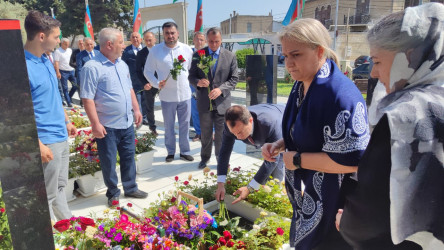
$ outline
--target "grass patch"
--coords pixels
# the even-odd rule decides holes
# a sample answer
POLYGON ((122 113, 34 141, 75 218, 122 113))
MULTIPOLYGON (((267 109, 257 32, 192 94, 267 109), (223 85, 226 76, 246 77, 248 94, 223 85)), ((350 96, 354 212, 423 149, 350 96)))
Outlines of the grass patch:
MULTIPOLYGON (((283 82, 278 81, 277 86, 277 95, 280 96, 289 96, 290 93, 293 86, 293 83, 289 83, 283 82)), ((246 90, 246 82, 238 82, 236 86, 236 89, 246 90)))
MULTIPOLYGON (((289 96, 292 88, 293 87, 293 83, 289 83, 283 82, 278 81, 277 91, 277 95, 280 96, 289 96)), ((238 82, 236 86, 236 89, 246 90, 246 82, 238 82)), ((367 94, 365 93, 361 93, 365 101, 367 97, 367 94)))

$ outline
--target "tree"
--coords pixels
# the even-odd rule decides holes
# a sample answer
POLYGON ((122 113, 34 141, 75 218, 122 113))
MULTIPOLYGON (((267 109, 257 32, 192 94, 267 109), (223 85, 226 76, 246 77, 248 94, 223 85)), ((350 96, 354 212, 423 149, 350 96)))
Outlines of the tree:
POLYGON ((23 44, 26 40, 26 33, 24 27, 24 21, 27 14, 26 8, 22 5, 23 4, 6 2, 2 0, 0 0, 0 19, 18 19, 20 22, 22 36, 23 44))
MULTIPOLYGON (((116 27, 121 28, 124 30, 128 30, 132 27, 133 9, 132 0, 88 0, 94 32, 97 34, 103 27, 116 27)), ((63 35, 66 36, 83 34, 84 19, 86 7, 85 4, 79 4, 79 0, 63 0, 64 4, 67 11, 57 17, 62 23, 62 27, 63 35)))
MULTIPOLYGON (((47 0, 9 0, 9 2, 22 4, 28 10, 37 10, 51 16, 51 8, 54 8, 54 13, 57 19, 62 23, 61 29, 64 37, 73 36, 83 34, 84 17, 86 8, 84 1, 74 0, 65 0, 61 1, 47 0)), ((124 30, 128 30, 132 28, 133 8, 133 0, 88 0, 94 32, 97 33, 104 27, 113 27, 120 28, 124 30)))
POLYGON ((243 69, 247 68, 246 67, 246 56, 249 55, 254 55, 255 53, 253 48, 243 48, 245 49, 238 50, 235 52, 237 60, 238 68, 243 69))

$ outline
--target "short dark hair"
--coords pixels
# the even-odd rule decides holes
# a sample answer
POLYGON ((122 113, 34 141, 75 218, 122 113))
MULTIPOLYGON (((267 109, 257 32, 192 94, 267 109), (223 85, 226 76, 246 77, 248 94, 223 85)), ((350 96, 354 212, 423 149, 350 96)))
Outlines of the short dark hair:
POLYGON ((178 27, 176 23, 172 22, 165 22, 162 26, 162 31, 166 28, 176 27, 174 28, 178 29, 178 27))
POLYGON ((248 124, 251 117, 252 117, 250 112, 249 111, 245 106, 238 105, 234 105, 232 106, 226 110, 225 116, 225 120, 231 127, 235 127, 236 121, 239 121, 246 125, 248 124))
POLYGON ((217 27, 212 27, 208 29, 206 33, 207 36, 211 34, 212 35, 221 34, 221 30, 217 27))
POLYGON ((32 10, 27 13, 28 14, 25 19, 25 24, 24 24, 27 35, 27 40, 32 41, 37 34, 41 32, 43 32, 45 35, 49 35, 53 28, 57 28, 61 26, 61 22, 38 11, 32 10))

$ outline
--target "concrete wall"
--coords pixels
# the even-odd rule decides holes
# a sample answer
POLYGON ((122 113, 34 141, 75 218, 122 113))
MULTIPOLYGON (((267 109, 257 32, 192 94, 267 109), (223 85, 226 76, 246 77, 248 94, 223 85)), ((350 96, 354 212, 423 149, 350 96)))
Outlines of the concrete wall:
MULTIPOLYGON (((262 16, 240 15, 236 15, 231 18, 231 24, 232 26, 231 33, 247 33, 247 29, 248 23, 251 23, 251 33, 260 32, 272 32, 273 28, 273 16, 269 15, 270 16, 262 16)), ((223 34, 229 34, 229 30, 230 18, 221 22, 220 26, 223 34)))

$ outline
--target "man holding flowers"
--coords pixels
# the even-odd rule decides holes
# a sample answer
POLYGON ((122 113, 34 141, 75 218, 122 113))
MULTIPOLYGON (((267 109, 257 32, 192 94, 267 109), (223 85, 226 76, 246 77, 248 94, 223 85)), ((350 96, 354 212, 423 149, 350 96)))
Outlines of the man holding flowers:
POLYGON ((236 56, 232 52, 221 47, 222 40, 221 35, 221 29, 213 27, 207 31, 207 38, 208 46, 194 53, 192 65, 189 75, 190 84, 196 88, 196 96, 199 113, 201 129, 201 161, 198 167, 204 169, 211 156, 213 136, 213 126, 215 131, 214 141, 215 147, 215 155, 218 157, 222 141, 222 135, 224 128, 224 116, 225 112, 231 105, 231 92, 236 86, 238 79, 238 72, 236 56))
POLYGON ((191 91, 189 87, 188 72, 190 68, 192 56, 192 51, 189 46, 178 41, 179 36, 176 23, 170 22, 165 22, 162 27, 164 42, 159 44, 151 49, 146 61, 144 71, 144 75, 152 86, 159 89, 159 97, 161 104, 165 130, 165 144, 167 151, 166 163, 173 161, 176 149, 176 140, 174 132, 174 128, 176 113, 178 118, 179 128, 179 137, 180 159, 193 162, 194 158, 190 155, 189 136, 189 129, 191 113, 191 91), (157 77, 155 75, 156 71, 157 77))

